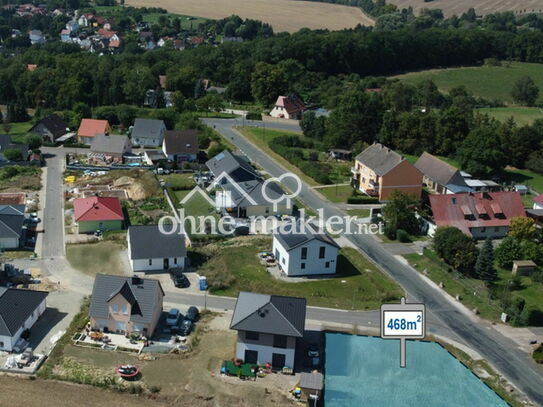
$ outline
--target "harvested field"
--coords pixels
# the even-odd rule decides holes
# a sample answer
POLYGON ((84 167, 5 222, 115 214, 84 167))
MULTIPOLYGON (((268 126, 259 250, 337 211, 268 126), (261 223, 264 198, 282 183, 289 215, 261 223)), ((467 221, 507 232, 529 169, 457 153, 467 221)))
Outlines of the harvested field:
POLYGON ((358 24, 367 25, 373 25, 373 20, 368 17, 358 8, 339 5, 305 1, 287 0, 185 0, 181 1, 173 0, 162 0, 158 2, 150 0, 127 0, 125 5, 140 7, 162 7, 173 13, 217 19, 224 18, 234 14, 244 18, 249 18, 263 21, 271 24, 276 32, 295 32, 302 28, 320 29, 325 28, 332 30, 337 30, 354 27, 358 24))
POLYGON ((436 0, 429 2, 425 2, 422 0, 389 0, 386 2, 397 5, 400 8, 412 7, 417 14, 422 8, 438 9, 442 9, 446 16, 451 16, 455 14, 460 15, 470 8, 474 8, 479 15, 489 14, 499 12, 513 11, 518 13, 539 12, 543 11, 543 0, 527 0, 523 1, 503 0, 436 0))

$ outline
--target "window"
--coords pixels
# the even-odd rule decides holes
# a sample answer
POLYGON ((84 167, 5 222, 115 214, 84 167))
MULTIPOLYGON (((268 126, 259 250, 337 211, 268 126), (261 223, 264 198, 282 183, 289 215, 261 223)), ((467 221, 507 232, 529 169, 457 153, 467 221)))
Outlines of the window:
POLYGON ((4 342, 0 342, 0 348, 4 348, 4 342))
POLYGON ((325 257, 325 249, 327 249, 323 246, 319 248, 319 258, 321 259, 325 257))
POLYGON ((150 265, 151 267, 152 263, 152 259, 149 259, 148 261, 148 265, 150 265))
POLYGON ((278 249, 276 249, 275 253, 275 257, 277 261, 280 261, 280 254, 278 249))
POLYGON ((480 231, 482 234, 486 233, 486 227, 485 229, 484 227, 480 229, 480 231))
POLYGON ((118 311, 118 304, 112 304, 112 312, 114 313, 118 313, 119 309, 118 311))
POLYGON ((305 247, 304 246, 301 250, 301 259, 303 260, 307 259, 307 248, 305 247))
POLYGON ((285 262, 285 258, 282 258, 282 263, 284 266, 285 262))
POLYGON ((329 268, 330 266, 330 262, 326 262, 325 264, 325 268, 329 268))
POLYGON ((278 348, 286 348, 287 346, 287 336, 281 335, 274 335, 273 347, 278 348))
POLYGON ((494 232, 499 232, 500 228, 498 227, 494 227, 494 232))
POLYGON ((177 257, 175 257, 174 260, 174 264, 178 265, 176 264, 178 264, 177 257))
POLYGON ((259 339, 259 334, 258 332, 250 331, 246 331, 245 334, 245 339, 247 340, 251 340, 258 341, 259 339))
POLYGON ((128 306, 127 304, 123 304, 122 307, 122 313, 126 315, 128 315, 128 306))
POLYGON ((305 263, 301 263, 301 269, 305 269, 305 263))

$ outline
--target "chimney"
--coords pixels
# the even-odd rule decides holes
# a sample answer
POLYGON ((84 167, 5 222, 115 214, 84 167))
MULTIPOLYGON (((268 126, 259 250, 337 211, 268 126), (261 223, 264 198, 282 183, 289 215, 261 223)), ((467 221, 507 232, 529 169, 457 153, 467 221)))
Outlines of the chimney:
POLYGON ((140 285, 142 283, 141 278, 136 275, 135 274, 132 278, 132 285, 140 285))

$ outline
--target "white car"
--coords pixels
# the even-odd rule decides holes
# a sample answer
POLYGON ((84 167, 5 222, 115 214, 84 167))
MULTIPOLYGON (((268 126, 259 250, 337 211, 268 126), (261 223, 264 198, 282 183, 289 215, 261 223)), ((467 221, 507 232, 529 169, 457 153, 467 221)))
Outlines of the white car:
POLYGON ((181 316, 181 314, 179 310, 175 308, 172 308, 169 312, 166 319, 166 325, 170 326, 174 326, 177 325, 179 320, 181 316))

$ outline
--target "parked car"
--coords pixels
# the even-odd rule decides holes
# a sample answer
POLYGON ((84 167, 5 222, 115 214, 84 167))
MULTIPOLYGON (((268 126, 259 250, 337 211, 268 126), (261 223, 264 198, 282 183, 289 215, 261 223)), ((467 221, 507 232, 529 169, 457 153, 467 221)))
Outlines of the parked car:
POLYGON ((308 346, 307 353, 310 358, 317 358, 321 355, 320 354, 319 346, 315 344, 311 344, 308 346))
POLYGON ((36 223, 36 224, 41 222, 41 220, 38 216, 37 213, 34 212, 29 215, 29 220, 34 223, 36 223))
POLYGON ((190 287, 190 283, 187 278, 183 273, 176 274, 172 273, 170 275, 174 283, 175 287, 180 288, 190 287))
POLYGON ((188 308, 185 318, 189 320, 193 322, 194 322, 198 319, 199 315, 199 311, 197 307, 193 306, 192 306, 188 308))
POLYGON ((180 327, 179 332, 181 336, 188 336, 190 333, 192 329, 193 324, 191 320, 186 319, 184 320, 183 320, 180 327))
POLYGON ((169 312, 166 319, 166 325, 171 326, 176 326, 181 317, 181 314, 179 310, 180 309, 172 308, 169 312))

